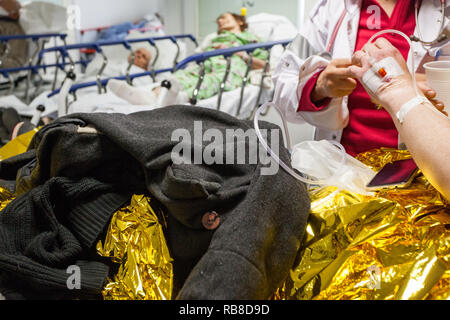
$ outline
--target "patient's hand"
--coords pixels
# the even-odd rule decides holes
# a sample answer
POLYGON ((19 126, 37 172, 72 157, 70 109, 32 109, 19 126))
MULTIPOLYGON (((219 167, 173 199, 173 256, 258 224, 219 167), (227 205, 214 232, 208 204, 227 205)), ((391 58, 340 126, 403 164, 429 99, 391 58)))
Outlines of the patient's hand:
POLYGON ((349 74, 358 79, 372 98, 372 100, 386 108, 391 113, 397 113, 403 104, 409 101, 415 97, 416 93, 411 76, 406 63, 401 53, 389 41, 384 38, 379 38, 373 44, 369 43, 364 47, 364 51, 358 51, 353 55, 352 60, 353 65, 349 67, 349 74), (403 71, 402 75, 396 77, 385 83, 375 93, 368 89, 362 80, 366 72, 373 67, 370 61, 370 57, 378 61, 388 57, 394 58, 403 71))
POLYGON ((218 43, 220 44, 216 44, 212 47, 217 50, 223 49, 225 49, 229 48, 226 44, 222 43, 218 43))
MULTIPOLYGON (((355 53, 352 59, 353 65, 349 68, 350 74, 357 78, 365 86, 363 82, 361 81, 364 75, 372 66, 369 60, 368 54, 377 61, 381 60, 388 57, 393 57, 402 69, 404 74, 393 79, 381 87, 376 93, 372 92, 367 88, 364 89, 371 95, 372 100, 381 105, 391 112, 398 112, 401 106, 416 96, 416 91, 406 62, 398 49, 393 46, 389 41, 384 38, 379 38, 372 44, 366 44, 363 51, 359 51, 355 53)), ((427 84, 424 75, 416 74, 417 85, 420 90, 435 106, 439 110, 446 114, 443 110, 444 106, 442 102, 435 100, 436 94, 427 84)))

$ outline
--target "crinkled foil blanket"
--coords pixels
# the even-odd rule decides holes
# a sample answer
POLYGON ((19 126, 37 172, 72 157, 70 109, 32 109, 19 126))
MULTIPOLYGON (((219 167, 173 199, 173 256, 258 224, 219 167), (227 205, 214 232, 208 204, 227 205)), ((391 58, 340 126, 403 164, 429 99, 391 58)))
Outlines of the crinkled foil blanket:
MULTIPOLYGON (((448 300, 450 293, 450 205, 429 183, 423 176, 419 176, 409 188, 380 191, 373 196, 365 196, 332 187, 317 188, 310 191, 312 205, 305 236, 296 261, 286 282, 272 297, 276 300, 448 300)), ((134 195, 129 204, 114 214, 105 239, 97 244, 97 254, 109 258, 118 266, 116 274, 108 282, 103 291, 103 298, 109 300, 171 300, 173 271, 171 258, 164 237, 165 220, 162 208, 153 198, 142 195, 134 195)), ((407 151, 379 149, 361 155, 357 158, 377 172, 389 162, 412 158, 407 151)), ((0 210, 6 206, 14 196, 0 188, 0 210)), ((14 142, 6 148, 10 157, 14 142)), ((17 153, 23 149, 23 140, 17 148, 17 153)), ((0 159, 6 159, 3 153, 0 148, 0 159)))

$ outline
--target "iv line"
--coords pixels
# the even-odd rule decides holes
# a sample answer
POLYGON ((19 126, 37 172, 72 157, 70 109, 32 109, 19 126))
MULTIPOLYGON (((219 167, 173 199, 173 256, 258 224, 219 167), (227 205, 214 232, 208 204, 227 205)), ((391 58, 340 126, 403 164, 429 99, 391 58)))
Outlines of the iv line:
POLYGON ((262 144, 264 148, 277 163, 288 173, 295 178, 307 184, 314 185, 326 185, 327 181, 339 175, 343 168, 345 164, 346 160, 346 151, 342 145, 334 141, 328 141, 340 149, 342 154, 342 158, 339 165, 339 168, 332 177, 326 180, 312 180, 301 176, 294 171, 279 158, 268 145, 261 133, 259 126, 259 118, 262 112, 265 108, 270 106, 274 106, 276 110, 280 113, 282 120, 288 143, 288 149, 291 149, 288 127, 287 126, 287 122, 284 116, 280 112, 276 105, 272 102, 268 102, 258 109, 255 116, 254 121, 255 131, 261 144, 262 144))
MULTIPOLYGON (((289 151, 291 148, 290 137, 286 119, 284 115, 273 102, 268 102, 259 108, 255 114, 254 123, 255 131, 258 138, 263 147, 278 164, 288 173, 293 177, 307 184, 314 185, 326 185, 327 182, 338 176, 343 169, 346 162, 347 153, 344 147, 339 143, 335 141, 327 141, 339 148, 342 154, 342 158, 339 165, 339 169, 329 178, 325 180, 313 180, 303 177, 298 174, 282 161, 273 151, 268 145, 261 133, 259 126, 259 118, 262 112, 266 107, 273 106, 281 116, 286 136, 289 151)), ((410 46, 411 58, 411 71, 413 83, 417 96, 421 96, 417 87, 415 76, 414 77, 415 63, 414 55, 412 52, 413 47, 410 38, 405 34, 399 31, 390 29, 381 31, 372 36, 368 43, 372 43, 374 39, 383 34, 388 33, 395 33, 403 36, 410 46)))

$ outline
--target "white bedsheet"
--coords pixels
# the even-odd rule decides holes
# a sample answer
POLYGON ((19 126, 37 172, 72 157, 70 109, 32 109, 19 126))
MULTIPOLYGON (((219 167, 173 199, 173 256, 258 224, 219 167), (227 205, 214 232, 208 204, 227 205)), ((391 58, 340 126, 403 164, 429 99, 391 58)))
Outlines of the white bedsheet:
MULTIPOLYGON (((238 116, 237 114, 240 100, 241 90, 240 88, 238 89, 223 93, 221 106, 219 110, 239 118, 245 119, 249 117, 257 104, 257 100, 259 92, 259 86, 251 85, 251 84, 246 86, 244 93, 242 107, 238 116)), ((199 106, 211 109, 217 109, 218 101, 218 95, 211 98, 203 100, 201 100, 196 104, 199 106)), ((263 89, 260 102, 261 101, 265 102, 270 100, 272 96, 272 90, 268 89, 263 89)))
MULTIPOLYGON (((68 112, 69 114, 76 113, 95 113, 99 112, 106 113, 122 113, 127 114, 147 110, 153 110, 162 107, 155 105, 131 105, 124 100, 109 92, 104 94, 99 95, 96 91, 91 90, 90 92, 85 92, 81 97, 79 96, 77 101, 71 103, 68 112)), ((256 102, 259 92, 259 86, 248 85, 245 91, 242 108, 239 118, 245 118, 249 117, 256 106, 256 102)), ((241 89, 225 92, 222 97, 222 103, 220 111, 225 112, 233 116, 236 116, 240 99, 241 89)), ((212 109, 217 109, 218 95, 211 98, 199 101, 196 106, 212 109)), ((271 100, 272 90, 264 89, 260 100, 265 101, 271 100)))
POLYGON ((118 97, 112 93, 105 93, 100 95, 96 92, 92 92, 84 95, 76 101, 69 105, 68 114, 79 113, 118 113, 129 114, 137 112, 144 111, 153 110, 158 108, 157 106, 143 105, 131 105, 126 101, 118 97))
POLYGON ((57 109, 56 98, 49 99, 47 97, 50 92, 51 91, 47 91, 42 93, 36 98, 32 101, 30 105, 27 105, 15 96, 14 95, 2 96, 0 98, 0 106, 5 107, 9 107, 13 108, 18 111, 20 115, 28 117, 32 117, 35 113, 36 109, 39 105, 44 105, 46 108, 45 112, 42 113, 42 116, 46 116, 56 111, 57 109))

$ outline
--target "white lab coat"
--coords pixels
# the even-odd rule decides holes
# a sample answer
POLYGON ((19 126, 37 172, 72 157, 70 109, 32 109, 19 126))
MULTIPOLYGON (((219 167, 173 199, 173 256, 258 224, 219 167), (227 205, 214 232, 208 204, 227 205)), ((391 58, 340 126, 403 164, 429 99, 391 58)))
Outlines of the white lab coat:
MULTIPOLYGON (((325 110, 318 112, 297 112, 300 98, 304 87, 310 78, 320 70, 328 65, 330 57, 322 54, 326 49, 342 13, 347 10, 345 18, 337 34, 334 45, 330 53, 332 59, 343 58, 351 58, 355 50, 360 17, 360 11, 362 0, 335 0, 331 1, 321 0, 310 14, 306 22, 293 42, 285 52, 278 66, 273 74, 273 80, 275 84, 274 102, 287 121, 294 123, 302 123, 306 122, 316 127, 315 140, 330 140, 341 141, 343 129, 349 124, 348 97, 333 99, 325 110)), ((419 24, 424 40, 434 40, 440 30, 441 8, 440 0, 423 0, 419 15, 419 24)), ((427 50, 419 43, 413 42, 413 51, 415 58, 415 73, 421 67, 426 56, 435 56, 440 47, 437 46, 427 50)), ((446 0, 447 13, 450 5, 450 0, 446 0)), ((447 16, 446 25, 450 24, 447 16)), ((414 34, 418 35, 417 26, 414 34)))

